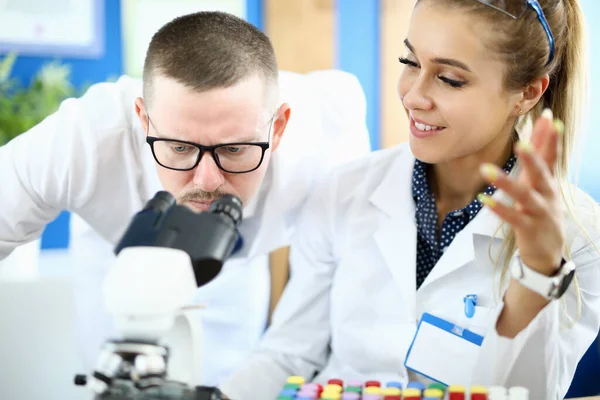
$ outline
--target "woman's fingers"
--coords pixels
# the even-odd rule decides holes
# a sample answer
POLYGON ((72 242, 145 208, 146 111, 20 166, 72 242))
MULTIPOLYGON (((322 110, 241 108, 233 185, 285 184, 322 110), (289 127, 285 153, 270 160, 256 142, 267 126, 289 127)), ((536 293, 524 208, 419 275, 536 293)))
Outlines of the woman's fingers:
POLYGON ((531 146, 542 158, 546 163, 553 176, 558 161, 560 157, 562 146, 562 139, 565 127, 561 120, 553 120, 553 112, 549 109, 545 109, 541 117, 534 124, 531 140, 531 146))
POLYGON ((533 217, 525 214, 514 207, 509 206, 498 201, 492 197, 485 194, 480 194, 477 199, 484 205, 488 207, 505 222, 509 224, 516 229, 527 229, 531 224, 533 217))
POLYGON ((547 212, 547 208, 545 205, 544 197, 534 189, 528 185, 507 175, 501 170, 493 164, 484 164, 481 169, 481 173, 487 181, 494 184, 496 188, 502 190, 515 201, 515 210, 516 212, 533 216, 544 216, 547 212))
POLYGON ((523 179, 522 177, 516 178, 521 181, 525 182, 541 194, 545 196, 553 195, 553 186, 552 182, 553 178, 553 169, 550 169, 546 161, 528 144, 524 142, 520 142, 516 147, 516 152, 523 167, 522 174, 528 179, 523 179))
POLYGON ((537 151, 543 153, 545 145, 545 138, 548 131, 552 129, 553 114, 551 110, 547 108, 542 113, 541 118, 537 119, 534 123, 533 129, 531 137, 531 143, 533 148, 537 151))

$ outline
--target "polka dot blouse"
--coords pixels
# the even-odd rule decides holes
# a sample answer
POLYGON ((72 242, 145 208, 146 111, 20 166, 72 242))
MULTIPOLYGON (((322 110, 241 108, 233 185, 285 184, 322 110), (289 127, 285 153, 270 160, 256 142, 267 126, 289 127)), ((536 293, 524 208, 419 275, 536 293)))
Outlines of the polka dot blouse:
MULTIPOLYGON (((476 198, 464 208, 452 211, 447 214, 442 224, 440 238, 438 242, 438 222, 436 201, 427 182, 427 164, 416 159, 414 167, 412 183, 412 191, 416 206, 417 242, 417 269, 416 274, 417 288, 419 288, 446 249, 451 243, 454 238, 478 213, 482 205, 476 198)), ((516 158, 513 154, 502 169, 509 174, 516 162, 516 158)), ((496 189, 494 185, 490 185, 482 192, 488 195, 492 195, 496 189)))

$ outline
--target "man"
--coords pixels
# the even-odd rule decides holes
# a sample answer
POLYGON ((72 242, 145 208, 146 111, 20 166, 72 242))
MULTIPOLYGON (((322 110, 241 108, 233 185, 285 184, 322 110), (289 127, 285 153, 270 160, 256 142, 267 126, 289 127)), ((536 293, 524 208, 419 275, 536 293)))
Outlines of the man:
POLYGON ((94 84, 82 98, 65 101, 58 112, 0 149, 1 188, 0 259, 6 257, 17 245, 36 239, 62 209, 75 213, 73 244, 76 256, 78 311, 81 324, 79 333, 87 349, 86 368, 92 368, 102 341, 110 334, 104 324, 108 320, 102 309, 101 284, 110 262, 111 251, 132 218, 158 190, 164 189, 176 196, 178 202, 198 211, 206 210, 211 202, 227 192, 240 197, 244 204, 244 220, 240 228, 245 243, 214 281, 198 289, 196 301, 208 305, 202 317, 205 331, 203 368, 205 383, 215 385, 255 346, 266 325, 269 296, 268 253, 288 244, 299 210, 317 178, 326 174, 333 166, 369 152, 363 94, 357 81, 347 74, 328 71, 305 76, 278 71, 273 49, 267 37, 253 26, 234 16, 216 12, 203 12, 177 18, 160 29, 152 38, 145 61, 143 83, 124 76, 115 83, 94 84))

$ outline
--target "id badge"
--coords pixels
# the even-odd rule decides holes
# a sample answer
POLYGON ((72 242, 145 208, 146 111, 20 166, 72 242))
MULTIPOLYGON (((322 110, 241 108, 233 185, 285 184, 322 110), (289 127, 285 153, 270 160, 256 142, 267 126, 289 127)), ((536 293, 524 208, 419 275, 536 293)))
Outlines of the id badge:
POLYGON ((405 367, 426 377, 446 385, 460 384, 469 386, 471 376, 476 363, 483 340, 482 336, 428 313, 424 313, 420 321, 405 360, 405 367))

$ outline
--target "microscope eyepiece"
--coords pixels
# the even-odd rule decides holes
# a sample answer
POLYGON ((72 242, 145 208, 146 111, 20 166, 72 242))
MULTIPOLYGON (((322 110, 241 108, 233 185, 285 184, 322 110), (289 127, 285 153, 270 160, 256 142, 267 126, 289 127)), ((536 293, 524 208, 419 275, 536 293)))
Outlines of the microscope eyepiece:
POLYGON ((158 191, 152 199, 148 201, 144 208, 144 209, 148 210, 149 209, 157 211, 161 213, 165 213, 168 209, 176 203, 175 197, 166 191, 158 191))
POLYGON ((229 194, 223 196, 212 203, 208 212, 221 215, 226 216, 233 222, 234 226, 237 226, 242 219, 242 212, 243 208, 241 200, 237 197, 229 194))
POLYGON ((151 246, 180 249, 185 251, 190 257, 198 287, 202 286, 215 278, 220 271, 224 262, 235 252, 239 250, 243 242, 237 228, 243 217, 242 201, 234 195, 226 195, 214 201, 207 212, 195 212, 182 205, 176 204, 176 199, 169 192, 160 191, 147 202, 143 210, 136 214, 115 249, 115 254, 119 254, 122 249, 128 247, 151 246))

